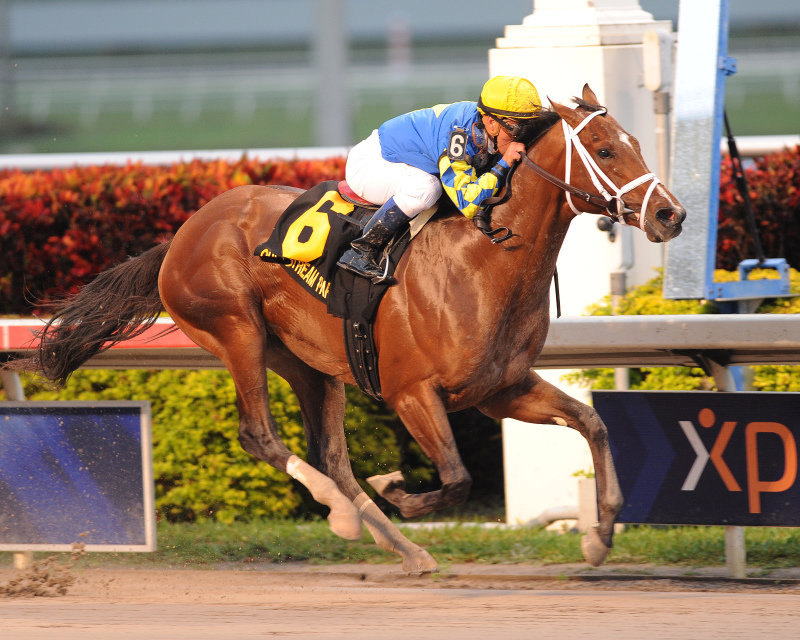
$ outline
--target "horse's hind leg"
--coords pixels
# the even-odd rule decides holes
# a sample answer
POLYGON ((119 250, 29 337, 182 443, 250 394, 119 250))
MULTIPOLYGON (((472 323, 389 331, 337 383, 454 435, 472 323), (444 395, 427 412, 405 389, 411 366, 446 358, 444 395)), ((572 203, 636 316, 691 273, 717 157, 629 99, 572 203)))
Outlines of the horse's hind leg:
MULTIPOLYGON (((335 481, 326 476, 304 461, 290 453, 278 436, 276 424, 269 411, 266 390, 266 367, 264 361, 249 364, 244 360, 234 358, 236 364, 226 363, 236 382, 240 422, 239 440, 247 452, 280 468, 307 487, 314 499, 330 508, 329 520, 332 531, 343 538, 354 540, 359 539, 361 534, 361 520, 351 501, 339 491, 335 481), (263 384, 256 372, 254 366, 258 367, 257 371, 264 373, 263 384), (259 385, 252 385, 257 377, 259 385)), ((248 344, 250 350, 257 349, 253 343, 248 344)))
POLYGON ((440 399, 432 389, 422 384, 392 398, 393 407, 410 434, 434 464, 439 474, 442 485, 441 489, 425 493, 413 494, 405 492, 402 474, 398 471, 384 475, 371 477, 367 480, 380 495, 399 508, 404 517, 420 516, 435 510, 463 503, 467 498, 471 484, 471 478, 460 458, 445 409, 440 399))
POLYGON ((529 376, 524 382, 498 394, 478 408, 491 417, 500 418, 510 418, 537 424, 557 424, 575 429, 587 440, 593 460, 597 484, 599 521, 596 527, 591 528, 582 541, 583 554, 588 563, 597 566, 603 563, 612 545, 615 520, 624 503, 609 446, 607 428, 595 410, 567 395, 531 371, 529 376))
POLYGON ((335 481, 339 488, 358 508, 361 518, 377 544, 383 549, 401 556, 404 570, 410 573, 422 573, 438 571, 437 563, 429 553, 406 538, 360 487, 353 474, 348 455, 343 423, 346 402, 343 384, 309 367, 290 354, 273 349, 269 355, 269 366, 287 381, 297 396, 299 401, 306 433, 310 462, 335 481))
POLYGON ((178 311, 174 302, 166 306, 179 327, 197 344, 219 357, 231 374, 235 383, 239 416, 239 439, 243 448, 252 455, 287 473, 307 487, 314 499, 330 508, 329 520, 332 531, 343 538, 354 540, 361 537, 361 522, 357 510, 350 499, 340 492, 334 481, 292 453, 279 437, 275 421, 269 410, 266 370, 267 331, 262 318, 257 312, 239 308, 225 309, 225 313, 215 313, 213 301, 208 301, 202 310, 202 318, 187 318, 178 311))

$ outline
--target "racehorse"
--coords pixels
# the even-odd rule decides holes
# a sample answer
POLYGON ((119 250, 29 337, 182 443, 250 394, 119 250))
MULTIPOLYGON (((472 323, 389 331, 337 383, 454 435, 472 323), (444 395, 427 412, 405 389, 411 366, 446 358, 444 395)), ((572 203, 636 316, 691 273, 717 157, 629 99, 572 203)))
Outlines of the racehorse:
MULTIPOLYGON (((652 242, 667 241, 680 233, 686 210, 645 166, 637 141, 609 115, 586 84, 575 109, 552 101, 544 131, 530 147, 509 182, 510 196, 495 205, 491 221, 514 232, 505 242, 491 243, 445 200, 440 201, 440 215, 423 228, 401 259, 374 321, 382 394, 440 473, 441 489, 419 494, 407 494, 400 471, 369 479, 370 484, 408 518, 465 501, 472 481, 459 456, 446 414, 473 406, 492 418, 569 426, 582 434, 589 444, 596 474, 599 521, 582 539, 582 550, 588 563, 601 565, 612 546, 613 526, 623 501, 608 443, 606 427, 594 410, 544 381, 532 368, 544 344, 550 322, 549 293, 559 250, 572 219, 580 212, 575 200, 587 211, 640 227, 652 242)), ((213 198, 184 223, 173 239, 104 272, 62 305, 39 334, 40 345, 33 355, 8 366, 33 369, 60 383, 98 351, 142 332, 164 309, 191 340, 221 359, 235 381, 239 414, 239 439, 245 451, 300 480, 316 500, 330 507, 329 521, 332 531, 348 539, 359 538, 363 521, 380 547, 400 554, 406 572, 436 571, 436 561, 424 550, 407 539, 364 492, 352 474, 344 435, 345 383, 354 384, 345 351, 342 321, 328 314, 324 303, 307 294, 281 265, 266 263, 252 254, 299 191, 288 187, 242 186, 213 198), (280 439, 269 407, 266 370, 270 368, 286 380, 299 398, 308 445, 308 463, 293 455, 280 439)))

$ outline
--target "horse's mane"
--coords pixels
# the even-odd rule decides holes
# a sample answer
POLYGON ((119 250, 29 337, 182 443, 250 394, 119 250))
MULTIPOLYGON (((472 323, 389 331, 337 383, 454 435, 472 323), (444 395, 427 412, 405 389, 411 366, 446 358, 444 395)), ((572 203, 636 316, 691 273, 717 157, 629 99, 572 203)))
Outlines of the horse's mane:
MULTIPOLYGON (((529 148, 537 142, 554 124, 560 120, 560 116, 555 111, 543 108, 537 117, 523 122, 519 125, 518 134, 516 140, 525 144, 526 148, 529 148)), ((605 110, 605 107, 589 102, 581 98, 574 97, 573 100, 580 108, 590 112, 605 110)))
POLYGON ((554 111, 549 109, 542 109, 540 113, 537 117, 521 122, 518 129, 516 140, 523 143, 528 148, 534 144, 557 122, 560 120, 560 116, 554 111))
POLYGON ((602 110, 606 110, 606 107, 589 102, 577 97, 573 97, 573 101, 579 106, 577 107, 592 112, 594 112, 602 110))

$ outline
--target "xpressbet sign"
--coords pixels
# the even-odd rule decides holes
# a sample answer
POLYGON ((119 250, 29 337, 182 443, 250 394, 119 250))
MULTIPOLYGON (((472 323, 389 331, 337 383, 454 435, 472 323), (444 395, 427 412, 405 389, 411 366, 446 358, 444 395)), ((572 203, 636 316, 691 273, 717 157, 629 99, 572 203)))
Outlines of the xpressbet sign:
POLYGON ((597 391, 592 393, 594 406, 608 427, 611 449, 626 502, 618 521, 634 523, 669 524, 707 524, 761 526, 800 526, 800 483, 798 479, 798 442, 800 438, 800 394, 784 393, 653 392, 597 391))

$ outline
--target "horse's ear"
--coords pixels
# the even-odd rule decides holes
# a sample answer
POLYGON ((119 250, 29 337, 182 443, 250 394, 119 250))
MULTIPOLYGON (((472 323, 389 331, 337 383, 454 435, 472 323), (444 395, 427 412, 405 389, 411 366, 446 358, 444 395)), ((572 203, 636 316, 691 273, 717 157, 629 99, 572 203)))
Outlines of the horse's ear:
POLYGON ((557 102, 548 96, 549 101, 552 109, 554 111, 564 120, 573 126, 578 120, 573 109, 557 102))
POLYGON ((552 110, 557 111, 555 112, 561 113, 563 109, 572 110, 570 109, 564 105, 555 101, 551 98, 548 95, 548 100, 551 106, 552 110))
POLYGON ((600 103, 597 97, 588 84, 584 85, 582 93, 582 98, 587 102, 594 105, 599 105, 600 103))

